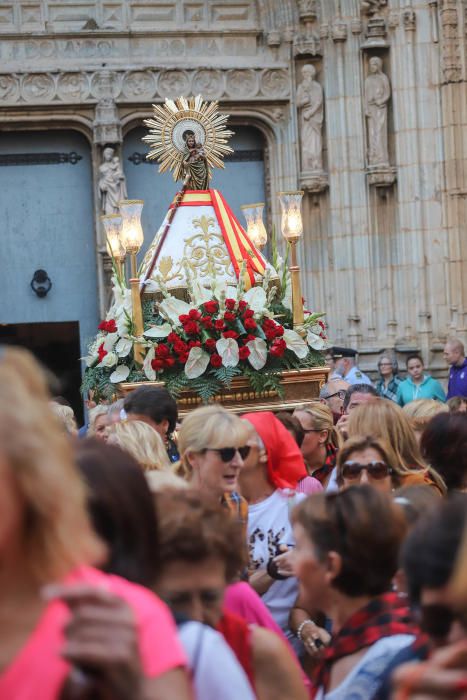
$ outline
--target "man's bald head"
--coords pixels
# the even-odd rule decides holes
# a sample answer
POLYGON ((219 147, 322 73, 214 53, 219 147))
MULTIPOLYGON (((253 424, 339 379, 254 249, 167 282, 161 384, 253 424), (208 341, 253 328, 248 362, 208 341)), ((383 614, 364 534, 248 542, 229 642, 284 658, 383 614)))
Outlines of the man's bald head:
POLYGON ((449 365, 454 366, 460 366, 463 364, 465 356, 465 350, 464 345, 459 339, 455 338, 451 338, 447 340, 445 345, 443 354, 444 358, 449 365))

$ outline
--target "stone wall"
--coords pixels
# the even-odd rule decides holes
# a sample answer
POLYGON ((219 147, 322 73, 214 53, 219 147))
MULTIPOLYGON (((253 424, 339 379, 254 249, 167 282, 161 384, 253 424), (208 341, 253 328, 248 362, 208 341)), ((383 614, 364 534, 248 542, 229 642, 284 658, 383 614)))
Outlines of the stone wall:
POLYGON ((467 3, 463 0, 176 0, 104 0, 90 1, 18 0, 3 3, 0 9, 0 125, 2 129, 73 128, 86 135, 92 147, 96 248, 98 252, 101 308, 105 301, 104 250, 97 219, 102 210, 97 186, 104 145, 112 144, 119 155, 123 136, 150 114, 150 105, 168 96, 201 92, 205 98, 218 99, 235 123, 256 126, 266 142, 266 189, 270 208, 269 220, 278 223, 277 191, 304 188, 305 231, 301 247, 304 294, 310 307, 327 310, 332 340, 359 348, 362 367, 370 367, 382 348, 394 348, 400 355, 419 348, 434 373, 445 372, 440 350, 448 333, 467 339, 466 233, 466 53, 467 3))

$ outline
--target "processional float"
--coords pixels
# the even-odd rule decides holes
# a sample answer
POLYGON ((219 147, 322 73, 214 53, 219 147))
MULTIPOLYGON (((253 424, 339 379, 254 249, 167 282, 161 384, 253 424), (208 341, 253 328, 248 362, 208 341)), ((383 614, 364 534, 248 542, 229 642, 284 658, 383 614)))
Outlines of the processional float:
POLYGON ((260 249, 265 244, 266 234, 262 218, 263 203, 245 207, 247 231, 240 224, 220 191, 208 188, 214 167, 224 168, 223 158, 233 151, 227 142, 233 134, 226 127, 228 116, 219 113, 217 102, 207 103, 199 96, 187 99, 182 97, 154 106, 153 119, 144 120, 150 131, 143 139, 151 148, 146 158, 160 162, 159 172, 172 171, 174 180, 183 182, 138 270, 137 255, 144 241, 141 223, 142 200, 125 200, 120 203, 120 214, 101 217, 113 263, 113 301, 89 349, 83 383, 84 392, 93 391, 97 398, 129 392, 143 383, 164 386, 177 400, 181 414, 201 404, 216 401, 235 411, 290 409, 317 396, 327 376, 322 354, 327 342, 324 314, 304 311, 295 247, 302 233, 301 202, 302 192, 284 192, 279 194, 282 210, 281 227, 286 243, 287 254, 281 258, 274 234, 271 241, 272 265, 260 249), (127 281, 125 257, 130 257, 130 273, 127 281))

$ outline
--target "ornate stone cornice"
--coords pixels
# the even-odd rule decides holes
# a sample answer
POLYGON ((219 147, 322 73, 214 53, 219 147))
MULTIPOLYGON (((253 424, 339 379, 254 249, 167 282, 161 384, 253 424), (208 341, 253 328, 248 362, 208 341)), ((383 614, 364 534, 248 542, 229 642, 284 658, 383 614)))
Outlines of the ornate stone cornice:
POLYGON ((241 69, 206 69, 195 70, 170 69, 158 71, 150 69, 123 71, 82 71, 22 73, 0 73, 0 107, 15 104, 49 104, 55 102, 71 104, 94 103, 110 99, 120 103, 136 103, 161 100, 166 97, 201 93, 207 99, 221 99, 225 101, 249 101, 288 100, 290 95, 289 72, 283 68, 241 69), (103 72, 112 76, 110 95, 108 82, 102 80, 103 72))

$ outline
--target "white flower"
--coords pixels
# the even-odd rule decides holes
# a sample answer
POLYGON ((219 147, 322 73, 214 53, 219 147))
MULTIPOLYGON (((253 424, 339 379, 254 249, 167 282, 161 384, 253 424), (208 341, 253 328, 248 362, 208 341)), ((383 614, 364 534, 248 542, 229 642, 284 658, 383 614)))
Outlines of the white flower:
POLYGON ((98 359, 98 354, 96 353, 92 353, 87 356, 81 359, 85 359, 86 367, 92 367, 98 359))
POLYGON ((172 331, 172 326, 168 323, 164 323, 164 324, 152 327, 144 332, 144 336, 151 338, 164 338, 168 336, 172 331))
POLYGON ((190 350, 184 370, 186 375, 189 379, 194 379, 202 375, 206 370, 210 360, 210 355, 201 348, 199 347, 194 347, 190 350))
POLYGON ((200 306, 204 303, 208 301, 212 300, 212 290, 206 288, 202 285, 196 279, 192 286, 192 301, 196 306, 200 306))
POLYGON ((250 308, 256 313, 260 313, 264 311, 267 305, 267 297, 266 293, 262 287, 251 287, 243 296, 243 300, 247 302, 250 308))
POLYGON ((115 347, 115 351, 119 357, 126 357, 130 352, 133 346, 132 341, 127 338, 120 338, 115 347))
POLYGON ((152 381, 156 381, 156 371, 152 368, 151 363, 153 359, 154 361, 155 355, 155 347, 153 346, 149 348, 149 349, 144 360, 143 365, 143 370, 148 380, 152 381))
POLYGON ((299 359, 303 359, 307 356, 308 352, 307 344, 305 342, 298 333, 292 330, 285 330, 284 333, 283 338, 285 342, 288 349, 293 351, 299 359))
POLYGON ((179 316, 188 314, 192 307, 187 303, 172 296, 169 296, 159 304, 159 310, 162 316, 169 320, 174 326, 180 326, 179 316))
POLYGON ((324 349, 325 345, 325 340, 318 335, 309 330, 307 333, 307 339, 308 345, 312 348, 316 350, 320 350, 324 349))
POLYGON ((125 381, 128 377, 130 373, 130 368, 125 365, 119 365, 116 369, 110 376, 110 383, 119 383, 125 381))
POLYGON ((106 337, 104 341, 103 349, 108 352, 109 352, 113 349, 119 338, 119 337, 118 333, 111 333, 106 336, 106 337))
POLYGON ((267 344, 264 340, 260 338, 255 338, 257 339, 249 341, 246 345, 250 351, 250 355, 248 356, 248 360, 254 369, 259 370, 263 368, 266 363, 267 359, 267 344))
POLYGON ((118 361, 118 358, 115 352, 108 352, 99 364, 98 367, 103 367, 110 368, 116 365, 118 361))
POLYGON ((228 367, 236 367, 239 362, 239 348, 237 343, 235 339, 231 338, 220 338, 216 343, 216 347, 217 351, 221 357, 223 366, 228 367))

